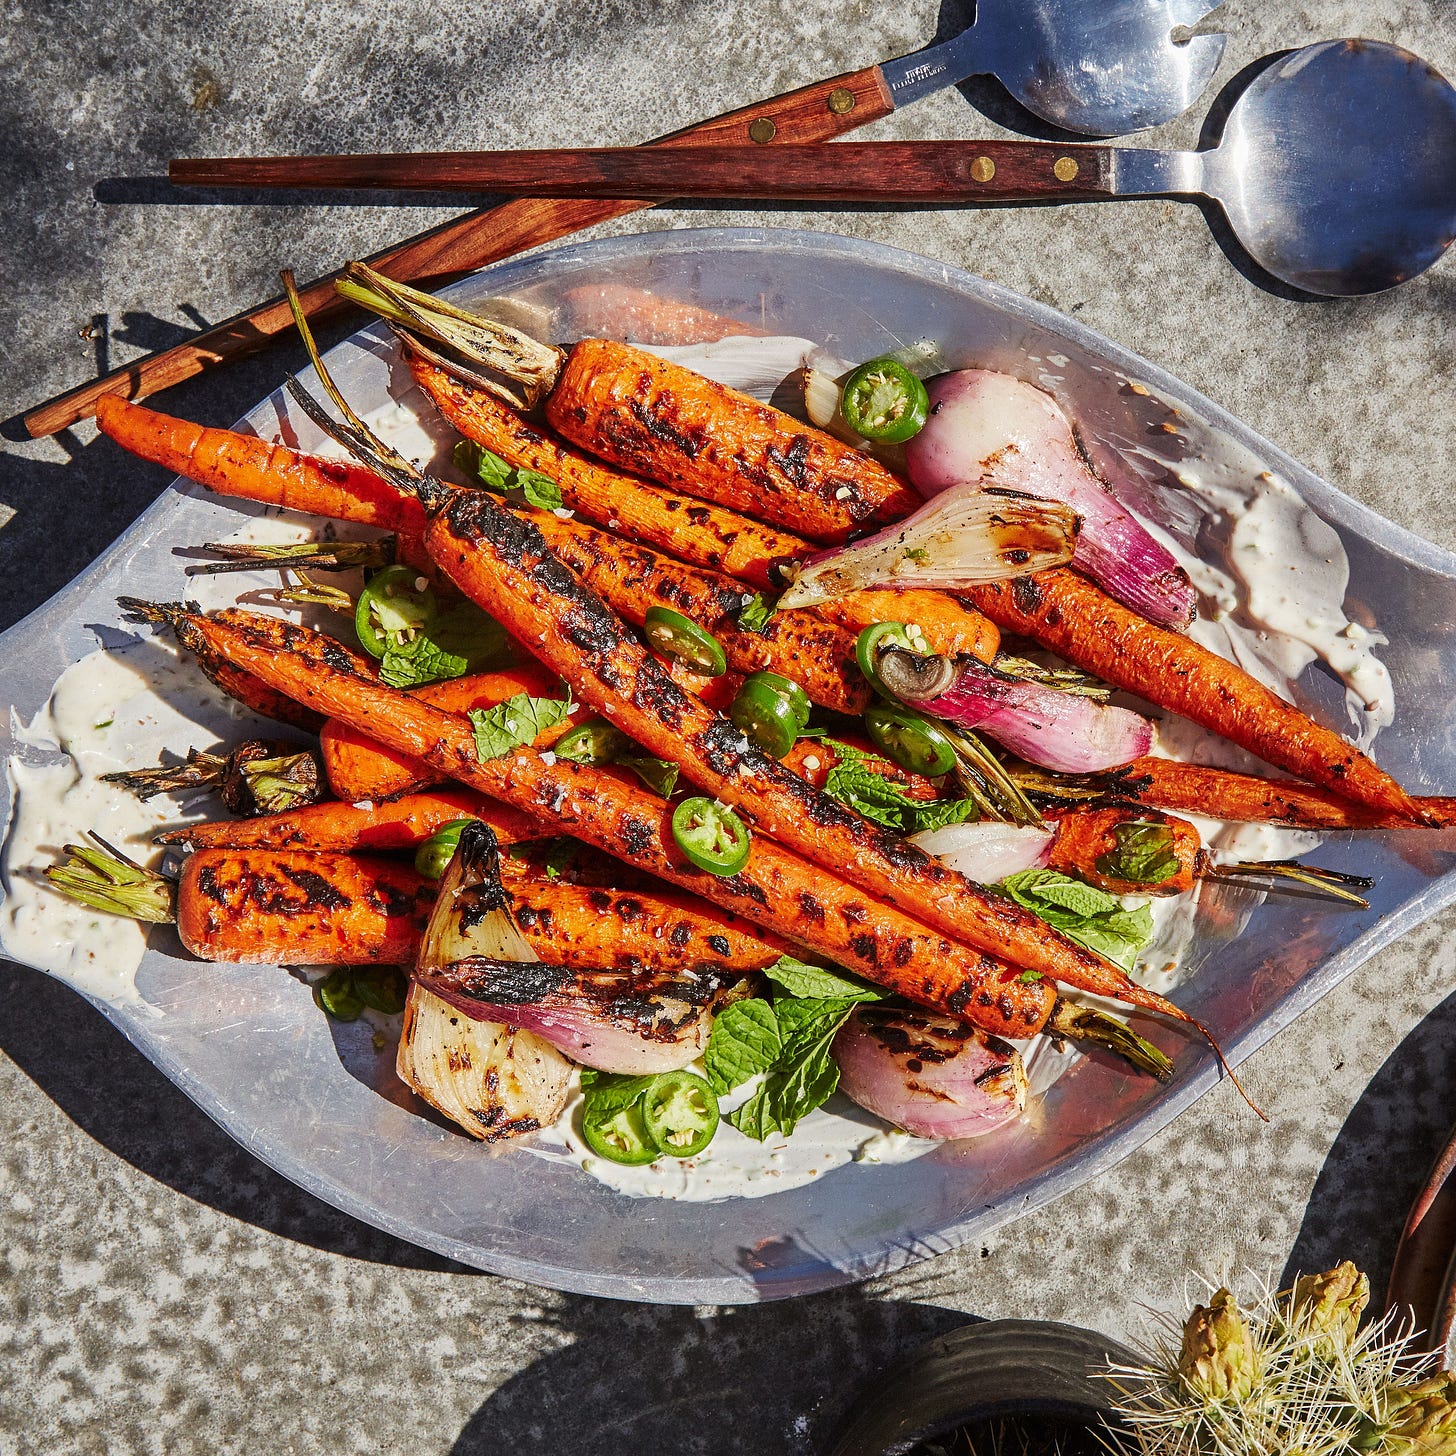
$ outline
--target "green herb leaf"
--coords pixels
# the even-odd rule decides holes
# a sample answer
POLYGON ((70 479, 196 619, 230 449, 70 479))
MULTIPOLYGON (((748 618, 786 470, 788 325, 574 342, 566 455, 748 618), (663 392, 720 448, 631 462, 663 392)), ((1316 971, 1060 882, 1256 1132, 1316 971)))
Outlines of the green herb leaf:
POLYGON ((541 509, 555 510, 563 507, 563 497, 558 483, 540 472, 523 468, 514 468, 505 460, 472 441, 461 439, 452 450, 452 459, 457 468, 493 492, 504 494, 519 494, 529 505, 541 509))
POLYGON ((507 489, 520 491, 528 504, 540 509, 554 510, 563 508, 563 498, 559 485, 549 477, 535 470, 517 469, 507 489))
POLYGON ((1152 941, 1154 930, 1151 911, 1147 905, 1127 911, 1116 897, 1053 870, 1027 870, 1007 878, 999 886, 1006 894, 1075 941, 1100 954, 1126 970, 1133 970, 1138 952, 1152 941))
POLYGON ((889 764, 889 760, 866 754, 850 745, 825 737, 824 745, 835 753, 837 761, 826 777, 825 792, 873 822, 906 835, 960 823, 977 815, 976 803, 971 798, 923 800, 914 798, 892 779, 868 767, 872 761, 889 764))
POLYGON ((389 647, 380 663, 379 676, 389 686, 404 689, 459 677, 469 673, 482 671, 510 655, 510 640, 504 628, 471 602, 461 602, 437 618, 425 633, 404 644, 389 647))
POLYGON ((766 1001, 755 998, 732 1003, 716 1016, 704 1056, 705 1073, 711 1086, 722 1095, 772 1067, 783 1048, 775 1009, 766 1001))
POLYGON ((821 968, 801 962, 788 955, 783 955, 772 965, 765 968, 763 974, 797 998, 816 999, 830 999, 839 998, 851 1001, 872 1001, 884 999, 885 992, 878 988, 821 968))
POLYGON ((631 755, 618 757, 616 763, 633 771, 649 789, 665 798, 672 794, 680 774, 680 766, 672 761, 652 757, 631 755))
POLYGON ((580 1083, 583 1092, 585 1113, 591 1116, 608 1118, 638 1101, 649 1084, 655 1079, 653 1075, 637 1076, 604 1072, 589 1068, 581 1068, 580 1083))
POLYGON ((514 470, 505 460, 472 441, 461 439, 452 450, 452 460, 456 467, 488 489, 504 493, 514 470))
POLYGON ((799 1121, 818 1107, 838 1088, 839 1070, 831 1055, 832 1041, 858 1001, 847 999, 808 1000, 790 997, 777 1001, 773 1008, 779 1027, 782 1050, 760 1085, 743 1105, 728 1115, 728 1120, 746 1135, 761 1141, 774 1133, 791 1134, 799 1121))
POLYGON ((1146 820, 1135 820, 1116 825, 1112 830, 1116 848, 1110 853, 1099 857, 1096 862, 1097 871, 1109 877, 1133 883, 1158 885, 1175 876, 1179 869, 1179 862, 1173 850, 1174 838, 1172 829, 1168 825, 1146 820))
POLYGON ((518 747, 532 744, 539 734, 566 721, 575 706, 569 695, 564 699, 537 698, 521 693, 488 710, 472 709, 468 715, 473 726, 478 759, 483 762, 503 756, 518 747))
POLYGON ((739 611, 735 620, 741 630, 762 634, 778 608, 778 598, 759 591, 739 611))

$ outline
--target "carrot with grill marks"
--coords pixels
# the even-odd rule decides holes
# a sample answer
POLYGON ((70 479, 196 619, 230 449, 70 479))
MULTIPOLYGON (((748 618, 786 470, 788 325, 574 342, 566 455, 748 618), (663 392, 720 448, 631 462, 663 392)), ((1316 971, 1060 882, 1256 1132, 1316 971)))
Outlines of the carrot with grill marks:
POLYGON ((279 619, 234 612, 226 623, 173 605, 136 604, 122 603, 204 639, 211 650, 257 674, 263 681, 498 800, 557 825, 560 830, 766 928, 914 1001, 956 1014, 1002 1036, 1028 1036, 1042 1027, 1057 1000, 1048 980, 1025 981, 1017 968, 928 926, 763 836, 756 837, 748 865, 736 876, 720 877, 695 869, 677 847, 670 828, 671 805, 655 795, 596 768, 553 760, 525 747, 486 762, 478 758, 470 722, 358 672, 330 640, 279 619))
POLYGON ((1283 770, 1378 811, 1416 822, 1428 822, 1422 809, 1399 784, 1351 744, 1283 700, 1244 671, 1186 636, 1155 626, 1072 571, 1057 569, 1009 582, 982 584, 964 594, 1004 630, 1031 638, 1088 672, 1207 728, 1283 770))
POLYGON ((229 963, 394 964, 411 959, 433 900, 433 890, 408 865, 362 856, 230 848, 201 850, 187 858, 177 886, 177 925, 184 946, 202 959, 229 963))
MULTIPOLYGON (((804 558, 814 549, 803 539, 761 524, 749 516, 670 491, 608 467, 567 447, 492 395, 451 375, 432 361, 411 355, 410 364, 416 380, 459 432, 517 467, 537 471, 558 482, 565 506, 615 533, 688 563, 720 572, 760 591, 773 592, 783 587, 775 568, 804 558)), ((951 655, 965 651, 988 663, 998 650, 999 634, 987 618, 944 593, 916 589, 903 591, 876 590, 856 593, 814 609, 823 619, 857 630, 880 621, 906 621, 918 624, 934 652, 951 655)))
POLYGON ((347 520, 395 532, 400 560, 423 568, 431 564, 419 544, 425 518, 418 502, 394 492, 375 472, 353 462, 322 459, 236 431, 206 427, 172 417, 109 394, 98 402, 96 418, 101 430, 130 452, 198 482, 223 495, 265 503, 308 514, 347 520))
POLYGON ((414 848, 449 823, 462 818, 478 818, 490 826, 502 847, 546 837, 553 831, 541 821, 463 788, 450 788, 379 802, 352 803, 327 802, 266 816, 192 824, 159 834, 153 842, 197 850, 204 848, 262 848, 341 852, 378 852, 414 848))
MULTIPOLYGON (((320 730, 321 758, 332 791, 341 799, 352 802, 387 799, 441 783, 448 776, 355 730, 349 724, 330 718, 320 730)), ((560 681, 532 662, 502 672, 470 675, 412 690, 421 700, 454 713, 493 707, 522 692, 531 696, 560 696, 560 681)), ((541 746, 548 747, 573 726, 571 722, 542 734, 541 746)))
POLYGON ((640 627, 652 606, 668 606, 692 619, 719 639, 731 668, 745 674, 765 668, 796 680, 813 702, 835 711, 858 715, 869 705, 873 693, 855 662, 855 636, 807 611, 777 612, 759 633, 738 628, 733 616, 746 602, 741 586, 725 575, 683 565, 658 553, 580 523, 538 513, 530 520, 558 557, 621 616, 640 627))
POLYGON ((1420 810, 1420 821, 1357 804, 1334 793, 1290 781, 1272 780, 1214 767, 1145 756, 1106 774, 1081 776, 1048 775, 1040 771, 1015 771, 1013 775, 1033 800, 1060 803, 1087 803, 1109 798, 1151 805, 1167 810, 1179 810, 1233 822, 1267 823, 1317 830, 1407 829, 1456 827, 1456 798, 1430 796, 1413 798, 1420 810))
POLYGON ((762 510, 784 527, 818 542, 837 542, 848 532, 905 517, 921 503, 917 495, 872 458, 817 429, 683 367, 627 345, 587 338, 568 349, 545 403, 546 419, 566 439, 590 452, 660 483, 741 511, 762 510))

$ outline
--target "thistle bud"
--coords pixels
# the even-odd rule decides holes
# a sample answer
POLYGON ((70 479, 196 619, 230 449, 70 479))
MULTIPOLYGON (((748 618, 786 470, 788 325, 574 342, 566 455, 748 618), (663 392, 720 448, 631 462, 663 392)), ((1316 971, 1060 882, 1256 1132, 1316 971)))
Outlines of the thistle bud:
POLYGON ((1294 1326, 1315 1333, 1329 1333, 1337 1348, 1346 1348, 1354 1338, 1369 1298, 1369 1279, 1349 1261, 1344 1261, 1334 1269, 1324 1273, 1297 1278, 1293 1291, 1290 1320, 1294 1326))
POLYGON ((1389 1392, 1383 1441, 1380 1446, 1381 1456, 1456 1456, 1456 1373, 1443 1371, 1412 1386, 1394 1388, 1389 1392))
POLYGON ((1191 1390, 1208 1400, 1243 1400, 1251 1394, 1255 1374, 1256 1358, 1252 1340, 1229 1289, 1220 1288, 1208 1306, 1196 1306, 1185 1325, 1178 1369, 1180 1375, 1191 1390))

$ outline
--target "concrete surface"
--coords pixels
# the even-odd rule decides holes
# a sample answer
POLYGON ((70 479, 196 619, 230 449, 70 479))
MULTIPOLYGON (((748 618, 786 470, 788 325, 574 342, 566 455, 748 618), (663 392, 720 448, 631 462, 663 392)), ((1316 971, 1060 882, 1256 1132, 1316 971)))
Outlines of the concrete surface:
MULTIPOLYGON (((1383 1282, 1407 1202, 1456 1111, 1449 1066, 1456 1018, 1450 914, 1378 957, 1247 1066, 1249 1089, 1276 1117, 1263 1129, 1225 1085, 1114 1172, 986 1242, 859 1289, 780 1306, 723 1312, 631 1307, 538 1291, 456 1268, 358 1225, 295 1190, 234 1146, 70 992, 36 973, 0 966, 0 1452, 360 1452, 801 1453, 823 1439, 864 1373, 963 1316, 1050 1316, 1121 1332, 1138 1327, 1140 1303, 1167 1304, 1189 1270, 1312 1268, 1349 1255, 1383 1282)), ((966 17, 956 0, 871 5, 859 0, 803 0, 780 11, 717 0, 498 0, 493 4, 240 0, 233 4, 10 0, 0 14, 0 184, 8 204, 0 301, 4 415, 271 293, 280 264, 306 275, 447 216, 442 209, 189 205, 156 180, 171 154, 632 142, 748 100, 908 49, 966 17)), ((1456 264, 1386 297, 1330 305, 1271 295, 1230 266, 1195 208, 1152 202, 1118 207, 911 214, 781 211, 780 221, 880 238, 969 268, 1067 311, 1185 378, 1334 482, 1445 546, 1456 546, 1445 488, 1456 440, 1450 403, 1456 264)), ((0 626, 59 590, 165 483, 85 428, 0 454, 0 626)), ((1449 0, 1405 0, 1376 13, 1352 0, 1230 0, 1230 47, 1216 87, 1269 50, 1355 33, 1402 42, 1456 76, 1456 12, 1449 0)), ((932 98, 866 135, 996 136, 1015 109, 989 82, 932 98)), ((297 361, 282 351, 172 393, 165 405, 207 422, 229 423, 297 361)), ((755 218, 706 207, 638 215, 623 230, 755 218)), ((1192 145, 1203 106, 1155 139, 1192 145)))

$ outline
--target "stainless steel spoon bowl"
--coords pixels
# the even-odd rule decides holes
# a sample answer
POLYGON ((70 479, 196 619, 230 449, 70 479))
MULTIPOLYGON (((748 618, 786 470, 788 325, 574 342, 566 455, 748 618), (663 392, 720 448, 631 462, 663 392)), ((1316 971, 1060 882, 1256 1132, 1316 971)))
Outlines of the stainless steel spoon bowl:
POLYGON ((1182 114, 1206 90, 1222 59, 1226 37, 1222 34, 1188 34, 1214 7, 1218 0, 978 0, 974 24, 941 44, 880 66, 897 108, 931 90, 974 75, 994 75, 1025 108, 1059 128, 1091 136, 1120 135, 1162 124, 1182 114))

